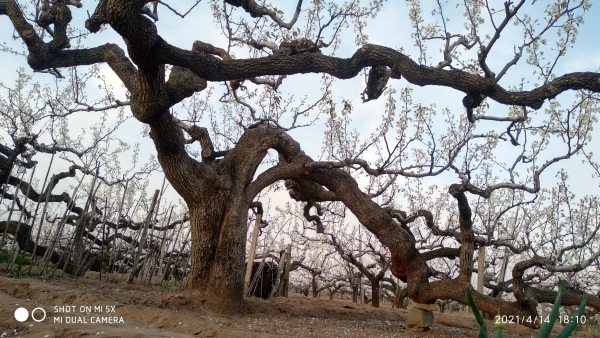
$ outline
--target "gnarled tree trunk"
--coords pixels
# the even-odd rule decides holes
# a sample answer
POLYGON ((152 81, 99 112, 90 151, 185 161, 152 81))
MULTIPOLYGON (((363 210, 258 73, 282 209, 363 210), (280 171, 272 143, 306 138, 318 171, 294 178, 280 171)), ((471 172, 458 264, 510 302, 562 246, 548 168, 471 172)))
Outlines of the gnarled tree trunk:
POLYGON ((196 161, 185 152, 182 131, 170 114, 164 114, 150 123, 151 134, 158 152, 158 158, 167 178, 185 201, 189 209, 190 216, 192 248, 191 253, 191 269, 188 287, 210 309, 224 313, 238 312, 243 309, 243 279, 248 210, 254 197, 260 190, 252 189, 251 183, 257 168, 275 138, 263 128, 249 129, 240 139, 234 148, 219 156, 214 150, 206 129, 194 127, 188 131, 195 141, 199 141, 202 147, 202 162, 196 161))
POLYGON ((234 200, 227 201, 217 198, 227 194, 216 192, 211 197, 190 205, 190 218, 192 230, 191 274, 188 287, 199 294, 209 308, 222 312, 235 312, 241 308, 243 301, 243 277, 245 256, 246 223, 248 206, 234 200))

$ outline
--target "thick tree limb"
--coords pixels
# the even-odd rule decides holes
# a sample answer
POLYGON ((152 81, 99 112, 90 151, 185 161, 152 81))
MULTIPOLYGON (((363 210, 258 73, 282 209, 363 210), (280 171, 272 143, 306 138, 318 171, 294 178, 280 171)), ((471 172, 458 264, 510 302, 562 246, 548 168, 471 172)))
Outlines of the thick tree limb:
POLYGON ((529 91, 509 91, 500 86, 492 79, 458 70, 447 70, 419 65, 405 55, 390 48, 374 45, 366 45, 356 51, 352 57, 346 59, 328 56, 318 53, 304 53, 290 56, 280 55, 250 59, 239 59, 226 61, 204 54, 196 54, 169 45, 161 47, 158 57, 165 63, 170 63, 189 68, 201 77, 211 81, 220 81, 268 75, 289 75, 301 73, 326 73, 341 79, 353 78, 366 66, 385 65, 392 70, 391 78, 398 78, 402 76, 409 82, 420 86, 435 85, 450 87, 470 95, 476 93, 484 95, 502 104, 526 106, 536 109, 540 108, 545 100, 552 98, 567 90, 585 89, 598 92, 600 88, 600 74, 591 72, 569 73, 529 91))

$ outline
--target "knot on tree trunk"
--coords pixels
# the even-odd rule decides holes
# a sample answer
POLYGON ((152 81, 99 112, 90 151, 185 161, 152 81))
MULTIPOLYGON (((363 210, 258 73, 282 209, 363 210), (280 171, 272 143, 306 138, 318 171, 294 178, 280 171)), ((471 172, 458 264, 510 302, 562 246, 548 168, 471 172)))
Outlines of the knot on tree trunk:
POLYGON ((475 119, 473 115, 473 110, 480 106, 480 105, 483 101, 485 97, 485 96, 479 93, 470 93, 464 97, 462 101, 463 104, 466 109, 467 114, 467 118, 470 123, 474 123, 475 119))
POLYGON ((168 105, 166 104, 166 100, 157 100, 145 101, 131 100, 131 109, 136 119, 143 123, 147 124, 151 124, 156 121, 161 116, 168 113, 168 105))
POLYGON ((383 65, 377 65, 372 67, 371 68, 368 77, 366 89, 362 92, 362 98, 363 102, 367 102, 379 98, 385 89, 388 81, 393 71, 387 67, 383 65))

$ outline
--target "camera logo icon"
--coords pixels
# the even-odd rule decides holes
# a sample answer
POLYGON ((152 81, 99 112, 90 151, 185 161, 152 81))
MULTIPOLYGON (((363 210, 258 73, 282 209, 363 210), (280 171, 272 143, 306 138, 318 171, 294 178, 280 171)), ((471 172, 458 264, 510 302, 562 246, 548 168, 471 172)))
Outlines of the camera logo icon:
POLYGON ((31 312, 31 314, 29 312, 26 308, 22 307, 20 307, 15 310, 14 315, 15 320, 19 322, 26 322, 30 315, 31 315, 31 319, 36 322, 41 322, 45 320, 46 318, 46 312, 43 308, 39 307, 34 308, 31 312))

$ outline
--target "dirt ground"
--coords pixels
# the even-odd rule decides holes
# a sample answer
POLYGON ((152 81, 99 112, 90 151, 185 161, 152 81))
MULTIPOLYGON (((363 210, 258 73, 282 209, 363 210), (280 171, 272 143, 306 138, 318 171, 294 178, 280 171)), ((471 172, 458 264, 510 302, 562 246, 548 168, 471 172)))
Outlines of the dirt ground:
MULTIPOLYGON (((385 304, 379 309, 342 300, 313 299, 295 295, 288 298, 277 298, 267 301, 259 299, 248 300, 248 312, 242 315, 232 316, 217 315, 206 311, 179 290, 155 286, 129 285, 125 283, 103 282, 90 278, 75 279, 69 278, 46 280, 35 278, 15 279, 0 275, 0 337, 178 337, 477 337, 477 329, 473 318, 464 314, 435 313, 435 323, 430 332, 420 332, 405 327, 406 310, 392 310, 390 304, 385 304), (17 322, 14 316, 15 310, 20 307, 27 309, 39 323, 30 318, 23 322, 17 322), (44 310, 47 316, 43 320, 44 310)), ((515 324, 506 329, 506 337, 525 337, 536 336, 535 331, 515 324)))

